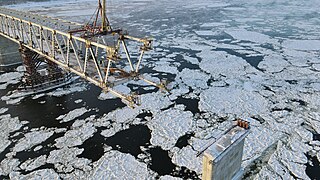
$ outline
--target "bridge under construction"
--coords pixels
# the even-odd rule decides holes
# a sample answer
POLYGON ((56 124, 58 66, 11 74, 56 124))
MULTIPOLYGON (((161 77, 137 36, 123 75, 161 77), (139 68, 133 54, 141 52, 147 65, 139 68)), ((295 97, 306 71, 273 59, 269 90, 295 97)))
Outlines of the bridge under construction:
POLYGON ((142 80, 161 89, 165 89, 165 84, 160 82, 156 83, 148 80, 138 73, 145 53, 152 49, 152 39, 148 38, 138 38, 129 35, 120 29, 114 29, 112 28, 106 15, 106 2, 99 0, 98 7, 96 12, 88 23, 84 25, 55 18, 14 10, 4 8, 0 8, 0 35, 19 44, 23 63, 26 70, 24 80, 24 85, 28 87, 33 87, 45 83, 46 79, 41 78, 37 70, 41 63, 46 63, 47 65, 49 80, 61 78, 63 75, 61 69, 67 72, 71 72, 100 87, 103 91, 111 93, 120 98, 132 108, 140 104, 138 95, 134 93, 128 94, 124 94, 113 89, 114 86, 125 83, 131 80, 142 80), (139 44, 139 55, 134 59, 127 46, 128 41, 132 41, 139 44))

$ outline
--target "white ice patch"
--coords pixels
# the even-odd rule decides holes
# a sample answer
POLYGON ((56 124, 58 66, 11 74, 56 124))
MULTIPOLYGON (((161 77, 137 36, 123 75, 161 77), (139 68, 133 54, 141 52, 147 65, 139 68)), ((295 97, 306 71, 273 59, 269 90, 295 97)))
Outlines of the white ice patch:
POLYGON ((0 114, 2 114, 8 111, 8 108, 0 108, 0 114))
POLYGON ((282 45, 284 47, 290 49, 300 50, 305 51, 315 50, 315 51, 320 49, 320 40, 285 40, 282 45))
POLYGON ((80 145, 85 141, 94 135, 95 132, 97 131, 95 127, 94 128, 92 123, 88 123, 78 127, 77 127, 71 130, 67 131, 63 137, 58 138, 55 140, 56 142, 55 146, 59 148, 68 147, 72 147, 80 145))
POLYGON ((249 69, 245 67, 251 66, 243 59, 232 55, 227 54, 226 52, 212 51, 204 51, 200 53, 197 54, 202 58, 202 60, 199 65, 201 69, 209 73, 216 79, 220 77, 222 75, 227 77, 230 78, 234 77, 237 78, 246 74, 245 69, 249 69))
POLYGON ((153 70, 160 72, 170 73, 173 74, 177 74, 178 72, 177 67, 176 67, 171 64, 167 63, 163 63, 163 64, 158 65, 153 68, 153 70))
POLYGON ((219 32, 215 32, 210 30, 198 30, 200 31, 195 31, 196 34, 200 36, 214 36, 219 35, 219 32))
POLYGON ((14 158, 7 158, 3 160, 2 160, 0 164, 0 177, 1 175, 5 176, 9 175, 9 173, 13 171, 18 169, 18 165, 20 164, 19 160, 14 158))
POLYGON ((22 175, 18 172, 14 172, 10 173, 10 179, 28 180, 33 179, 47 179, 56 180, 60 179, 59 175, 52 169, 42 169, 30 173, 26 175, 22 175))
POLYGON ((42 94, 38 94, 32 97, 33 100, 34 98, 34 100, 42 97, 45 96, 45 93, 40 93, 42 94))
POLYGON ((0 89, 6 89, 8 85, 12 84, 16 84, 19 83, 20 80, 23 75, 23 73, 19 72, 8 72, 10 73, 1 74, 0 77, 0 89))
POLYGON ((277 40, 275 40, 271 38, 267 35, 261 33, 250 31, 244 29, 240 29, 238 30, 225 30, 225 32, 232 36, 234 39, 248 41, 255 42, 260 44, 269 43, 277 43, 277 40))
POLYGON ((207 83, 208 79, 209 81, 210 76, 204 73, 199 70, 197 70, 183 69, 176 77, 176 81, 178 82, 182 81, 184 83, 188 86, 193 88, 197 88, 204 89, 208 88, 207 83))
POLYGON ((111 151, 107 153, 95 163, 94 164, 93 172, 91 176, 89 176, 93 179, 126 179, 129 177, 134 177, 134 179, 146 179, 150 178, 150 176, 148 172, 148 169, 147 164, 137 161, 132 155, 128 154, 124 154, 117 151, 111 151))
POLYGON ((282 71, 282 70, 290 65, 286 60, 284 60, 283 56, 274 54, 273 55, 269 55, 264 57, 263 61, 259 63, 258 67, 263 70, 266 70, 266 72, 271 73, 278 72, 282 71))
POLYGON ((71 121, 77 118, 90 111, 90 108, 89 110, 84 107, 80 107, 82 108, 75 109, 71 111, 64 115, 61 115, 55 119, 60 120, 61 120, 60 123, 67 122, 71 121))
POLYGON ((246 116, 257 115, 263 113, 268 112, 268 101, 258 93, 242 89, 237 89, 230 87, 212 87, 207 90, 203 91, 200 95, 199 109, 202 111, 215 113, 220 115, 233 114, 240 116, 246 116))
POLYGON ((82 99, 78 99, 78 100, 73 101, 77 104, 78 104, 80 103, 84 101, 82 99))
POLYGON ((177 148, 176 151, 173 152, 172 162, 177 165, 182 167, 183 166, 200 174, 202 170, 202 156, 197 157, 197 152, 193 150, 191 146, 185 146, 187 147, 183 147, 181 150, 177 148))
POLYGON ((39 144, 43 142, 53 135, 54 133, 53 131, 41 130, 39 131, 37 131, 26 133, 22 139, 18 141, 16 145, 13 147, 13 151, 15 152, 19 152, 30 149, 31 148, 34 146, 39 144))
POLYGON ((183 55, 183 58, 187 61, 193 64, 199 64, 199 60, 196 58, 185 55, 183 55))
POLYGON ((12 141, 8 140, 10 133, 14 132, 18 130, 23 126, 19 120, 18 118, 10 118, 12 117, 8 114, 9 115, 1 115, 0 118, 0 153, 1 153, 12 143, 10 142, 12 141))
POLYGON ((54 164, 56 169, 60 172, 70 173, 76 169, 79 169, 83 171, 87 172, 91 170, 91 167, 89 166, 90 160, 83 158, 78 158, 77 156, 81 154, 84 150, 85 149, 73 148, 68 148, 67 147, 60 149, 51 151, 50 154, 47 159, 47 163, 54 164))
POLYGON ((27 171, 31 171, 41 166, 46 164, 46 160, 47 156, 45 155, 41 155, 43 156, 40 156, 34 159, 30 159, 26 161, 20 165, 20 168, 27 171))
POLYGON ((66 95, 71 94, 75 92, 81 92, 87 90, 86 84, 82 83, 78 83, 70 85, 70 87, 60 88, 57 89, 52 92, 47 93, 47 95, 51 96, 60 97, 66 95))
POLYGON ((151 144, 157 146, 161 146, 164 150, 168 150, 175 146, 176 143, 178 139, 192 129, 193 116, 192 112, 173 109, 169 109, 158 114, 150 121, 147 124, 151 131, 151 141, 150 139, 151 144))

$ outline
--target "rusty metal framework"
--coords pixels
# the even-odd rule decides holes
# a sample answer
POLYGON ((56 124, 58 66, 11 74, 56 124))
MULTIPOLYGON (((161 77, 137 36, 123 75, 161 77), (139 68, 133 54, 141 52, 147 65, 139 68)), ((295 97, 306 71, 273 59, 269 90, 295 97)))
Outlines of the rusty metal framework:
POLYGON ((111 87, 134 79, 136 80, 140 79, 150 84, 164 89, 164 85, 160 83, 158 84, 145 79, 139 73, 139 69, 144 53, 151 49, 152 40, 147 38, 138 38, 118 33, 111 34, 116 38, 116 43, 112 46, 106 44, 104 39, 99 40, 96 42, 74 35, 60 31, 8 15, 0 13, 0 35, 5 37, 38 54, 63 68, 65 70, 76 74, 97 86, 101 87, 104 91, 109 92, 120 98, 130 106, 133 107, 139 104, 136 94, 127 95, 116 91, 111 87), (134 64, 131 58, 127 46, 127 40, 132 40, 141 43, 140 50, 140 54, 134 64), (120 64, 120 61, 128 65, 130 70, 126 71, 122 68, 118 68, 116 64, 120 64))

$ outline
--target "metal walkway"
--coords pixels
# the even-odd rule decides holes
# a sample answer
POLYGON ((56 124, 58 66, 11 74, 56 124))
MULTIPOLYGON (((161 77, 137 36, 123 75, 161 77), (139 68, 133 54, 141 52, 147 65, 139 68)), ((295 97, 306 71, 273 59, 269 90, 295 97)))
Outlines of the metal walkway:
POLYGON ((139 103, 137 96, 133 94, 126 95, 111 89, 116 85, 135 79, 136 80, 140 79, 152 85, 163 88, 163 85, 152 82, 145 79, 139 75, 139 69, 144 53, 151 49, 151 44, 152 40, 145 38, 137 38, 119 33, 108 34, 116 41, 110 45, 106 45, 108 40, 105 36, 100 36, 95 42, 75 34, 69 33, 68 30, 78 28, 83 25, 80 24, 40 15, 3 8, 0 8, 0 35, 17 43, 23 48, 27 48, 35 52, 58 65, 65 70, 74 73, 101 88, 105 91, 111 93, 125 101, 129 106, 133 107, 139 103), (140 54, 133 62, 127 47, 127 40, 132 40, 141 44, 140 49, 140 54), (126 72, 125 69, 131 69, 126 72))

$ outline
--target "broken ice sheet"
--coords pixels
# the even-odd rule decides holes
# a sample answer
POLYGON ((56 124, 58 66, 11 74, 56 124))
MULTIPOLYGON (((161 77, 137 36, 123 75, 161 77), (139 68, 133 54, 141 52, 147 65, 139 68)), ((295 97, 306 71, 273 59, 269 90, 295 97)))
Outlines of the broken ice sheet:
POLYGON ((214 51, 206 51, 204 52, 198 53, 198 56, 202 58, 202 60, 199 65, 201 69, 210 74, 213 78, 217 79, 218 78, 222 75, 228 78, 237 78, 242 76, 246 74, 246 70, 249 68, 253 68, 243 59, 239 57, 232 55, 227 54, 226 52, 214 51))
POLYGON ((254 42, 261 44, 266 43, 270 43, 275 44, 273 43, 278 43, 277 40, 273 39, 267 35, 257 32, 245 30, 246 29, 238 29, 234 30, 225 30, 225 32, 229 34, 235 39, 254 42))
POLYGON ((180 137, 184 135, 188 132, 192 130, 193 115, 191 112, 182 110, 172 109, 172 108, 165 111, 163 111, 158 114, 156 114, 154 118, 150 121, 147 124, 151 131, 151 144, 157 146, 161 146, 164 150, 168 150, 172 148, 180 137))
POLYGON ((202 156, 197 157, 197 154, 198 152, 194 150, 193 149, 191 146, 186 146, 181 149, 175 148, 175 149, 171 151, 173 153, 172 162, 177 165, 181 167, 183 166, 188 168, 189 169, 194 171, 199 174, 201 173, 202 169, 202 156))
POLYGON ((197 70, 183 69, 182 72, 178 73, 176 79, 177 82, 181 81, 187 85, 188 86, 194 88, 206 89, 208 87, 207 83, 210 77, 210 76, 199 70, 197 70))
POLYGON ((35 179, 36 176, 38 180, 39 179, 47 179, 56 180, 60 179, 59 175, 52 169, 40 169, 42 170, 37 170, 25 175, 20 174, 22 173, 17 172, 13 172, 9 174, 10 179, 14 179, 25 180, 35 179))
POLYGON ((87 84, 83 83, 74 83, 67 87, 61 88, 59 88, 51 92, 47 93, 47 95, 51 96, 60 97, 66 95, 71 94, 75 92, 81 92, 87 90, 87 84))
POLYGON ((2 153, 11 143, 12 142, 8 139, 10 134, 10 133, 14 132, 18 130, 23 126, 22 124, 16 116, 16 118, 12 118, 11 115, 7 114, 9 115, 1 115, 0 118, 0 153, 2 153))
POLYGON ((77 118, 90 111, 90 108, 89 110, 84 107, 80 107, 82 108, 75 109, 71 111, 70 110, 67 114, 63 115, 61 115, 55 119, 60 120, 61 120, 60 123, 68 122, 73 120, 77 118))
POLYGON ((47 159, 47 163, 54 164, 56 169, 60 172, 71 172, 75 169, 80 169, 84 171, 90 171, 91 169, 92 168, 88 165, 92 162, 90 160, 83 158, 78 158, 77 156, 81 154, 84 150, 85 149, 80 149, 75 147, 73 148, 64 147, 64 148, 56 150, 51 151, 50 154, 47 159))
POLYGON ((126 179, 130 177, 134 179, 146 179, 151 178, 149 172, 148 174, 148 169, 147 164, 137 161, 132 155, 128 154, 121 153, 117 151, 109 151, 102 157, 98 161, 94 163, 94 167, 91 176, 92 179, 126 179))
POLYGON ((8 72, 10 73, 5 73, 0 75, 0 89, 6 89, 8 85, 13 84, 15 84, 19 83, 20 80, 23 75, 23 73, 19 72, 8 72))
POLYGON ((199 109, 202 111, 216 113, 221 115, 230 114, 234 114, 238 116, 256 115, 257 114, 268 112, 268 101, 258 93, 241 89, 237 89, 230 87, 212 87, 207 90, 203 91, 200 95, 199 109))
POLYGON ((13 148, 14 153, 15 152, 19 152, 30 149, 31 148, 36 145, 37 145, 43 142, 53 135, 54 133, 53 131, 47 130, 39 130, 41 131, 37 131, 26 133, 23 138, 18 141, 13 148))
POLYGON ((14 158, 7 158, 3 160, 2 160, 0 164, 0 176, 5 176, 10 175, 8 174, 15 170, 18 169, 18 165, 20 164, 19 160, 14 158))
POLYGON ((34 159, 30 159, 26 161, 20 165, 20 168, 27 171, 31 171, 41 166, 46 164, 46 160, 47 156, 45 155, 41 155, 43 156, 40 156, 34 159))
POLYGON ((85 141, 94 135, 94 134, 97 130, 96 129, 93 125, 93 123, 87 123, 72 129, 66 132, 64 136, 56 139, 55 142, 56 140, 55 146, 59 148, 66 147, 72 147, 80 145, 85 141))

